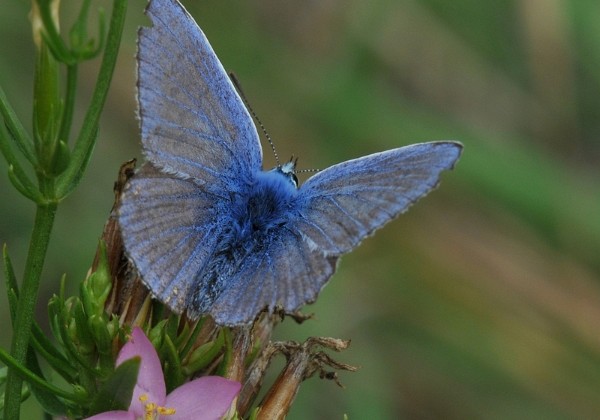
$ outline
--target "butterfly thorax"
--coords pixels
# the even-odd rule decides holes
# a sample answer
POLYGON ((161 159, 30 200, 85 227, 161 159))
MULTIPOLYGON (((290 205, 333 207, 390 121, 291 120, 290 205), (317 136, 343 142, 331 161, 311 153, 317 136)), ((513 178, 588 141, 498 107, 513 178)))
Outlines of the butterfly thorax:
POLYGON ((290 210, 297 195, 297 190, 293 182, 286 173, 276 170, 265 172, 259 172, 256 177, 251 187, 244 206, 240 210, 238 214, 241 231, 241 236, 245 238, 249 235, 254 240, 262 240, 262 235, 269 235, 273 229, 279 228, 285 224, 290 215, 290 210))

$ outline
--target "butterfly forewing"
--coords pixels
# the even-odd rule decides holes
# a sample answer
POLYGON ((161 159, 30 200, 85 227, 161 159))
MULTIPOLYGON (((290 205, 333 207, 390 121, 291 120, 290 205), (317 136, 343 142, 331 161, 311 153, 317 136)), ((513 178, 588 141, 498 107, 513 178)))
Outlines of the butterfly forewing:
POLYGON ((229 78, 201 30, 181 5, 173 0, 153 0, 148 5, 147 12, 153 23, 153 27, 140 29, 138 49, 138 96, 143 145, 146 156, 154 164, 167 172, 195 179, 197 183, 206 184, 215 188, 223 187, 234 190, 242 187, 238 177, 250 179, 254 172, 260 170, 262 163, 261 148, 255 126, 229 78))
POLYGON ((312 246, 327 254, 339 255, 350 251, 375 230, 405 211, 416 201, 437 186, 442 171, 451 169, 461 153, 462 146, 455 142, 432 142, 413 145, 371 155, 341 163, 328 168, 312 177, 299 189, 301 197, 296 228, 312 246))

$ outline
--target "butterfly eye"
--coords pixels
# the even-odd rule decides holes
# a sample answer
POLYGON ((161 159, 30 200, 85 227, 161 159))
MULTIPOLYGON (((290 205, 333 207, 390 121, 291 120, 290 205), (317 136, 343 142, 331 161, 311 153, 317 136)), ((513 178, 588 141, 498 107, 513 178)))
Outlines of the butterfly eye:
POLYGON ((297 177, 294 172, 289 174, 291 180, 296 188, 298 188, 299 182, 297 177))

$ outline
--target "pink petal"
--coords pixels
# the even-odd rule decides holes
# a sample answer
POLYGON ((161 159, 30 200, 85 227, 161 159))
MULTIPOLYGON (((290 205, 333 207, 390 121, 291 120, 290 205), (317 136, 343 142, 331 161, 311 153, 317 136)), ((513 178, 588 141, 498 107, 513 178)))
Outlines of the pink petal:
POLYGON ((173 415, 166 417, 169 420, 184 420, 188 419, 207 420, 217 420, 222 418, 228 411, 241 388, 241 384, 218 376, 206 376, 187 383, 177 388, 167 396, 165 407, 169 408, 173 408, 177 411, 173 415))
POLYGON ((108 412, 101 413, 85 419, 86 420, 135 420, 135 413, 128 411, 110 411, 108 412))
POLYGON ((166 388, 161 365, 158 356, 154 347, 144 333, 139 327, 135 327, 132 332, 131 339, 122 347, 117 358, 116 365, 118 366, 124 361, 136 356, 140 356, 141 360, 139 372, 131 403, 129 410, 138 416, 143 416, 145 412, 144 407, 139 398, 143 395, 147 396, 148 402, 152 402, 161 406, 164 405, 166 394, 166 388))

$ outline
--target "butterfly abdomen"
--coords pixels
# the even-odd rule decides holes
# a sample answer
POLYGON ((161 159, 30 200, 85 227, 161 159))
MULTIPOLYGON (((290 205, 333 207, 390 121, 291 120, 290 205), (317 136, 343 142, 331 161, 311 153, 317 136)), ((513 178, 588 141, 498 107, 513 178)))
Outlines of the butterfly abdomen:
POLYGON ((200 271, 197 276, 194 283, 195 287, 189 297, 187 307, 193 318, 195 318, 201 314, 207 313, 212 305, 221 294, 226 286, 228 281, 235 273, 241 261, 246 256, 247 252, 237 244, 227 241, 223 241, 212 257, 209 264, 200 271))

